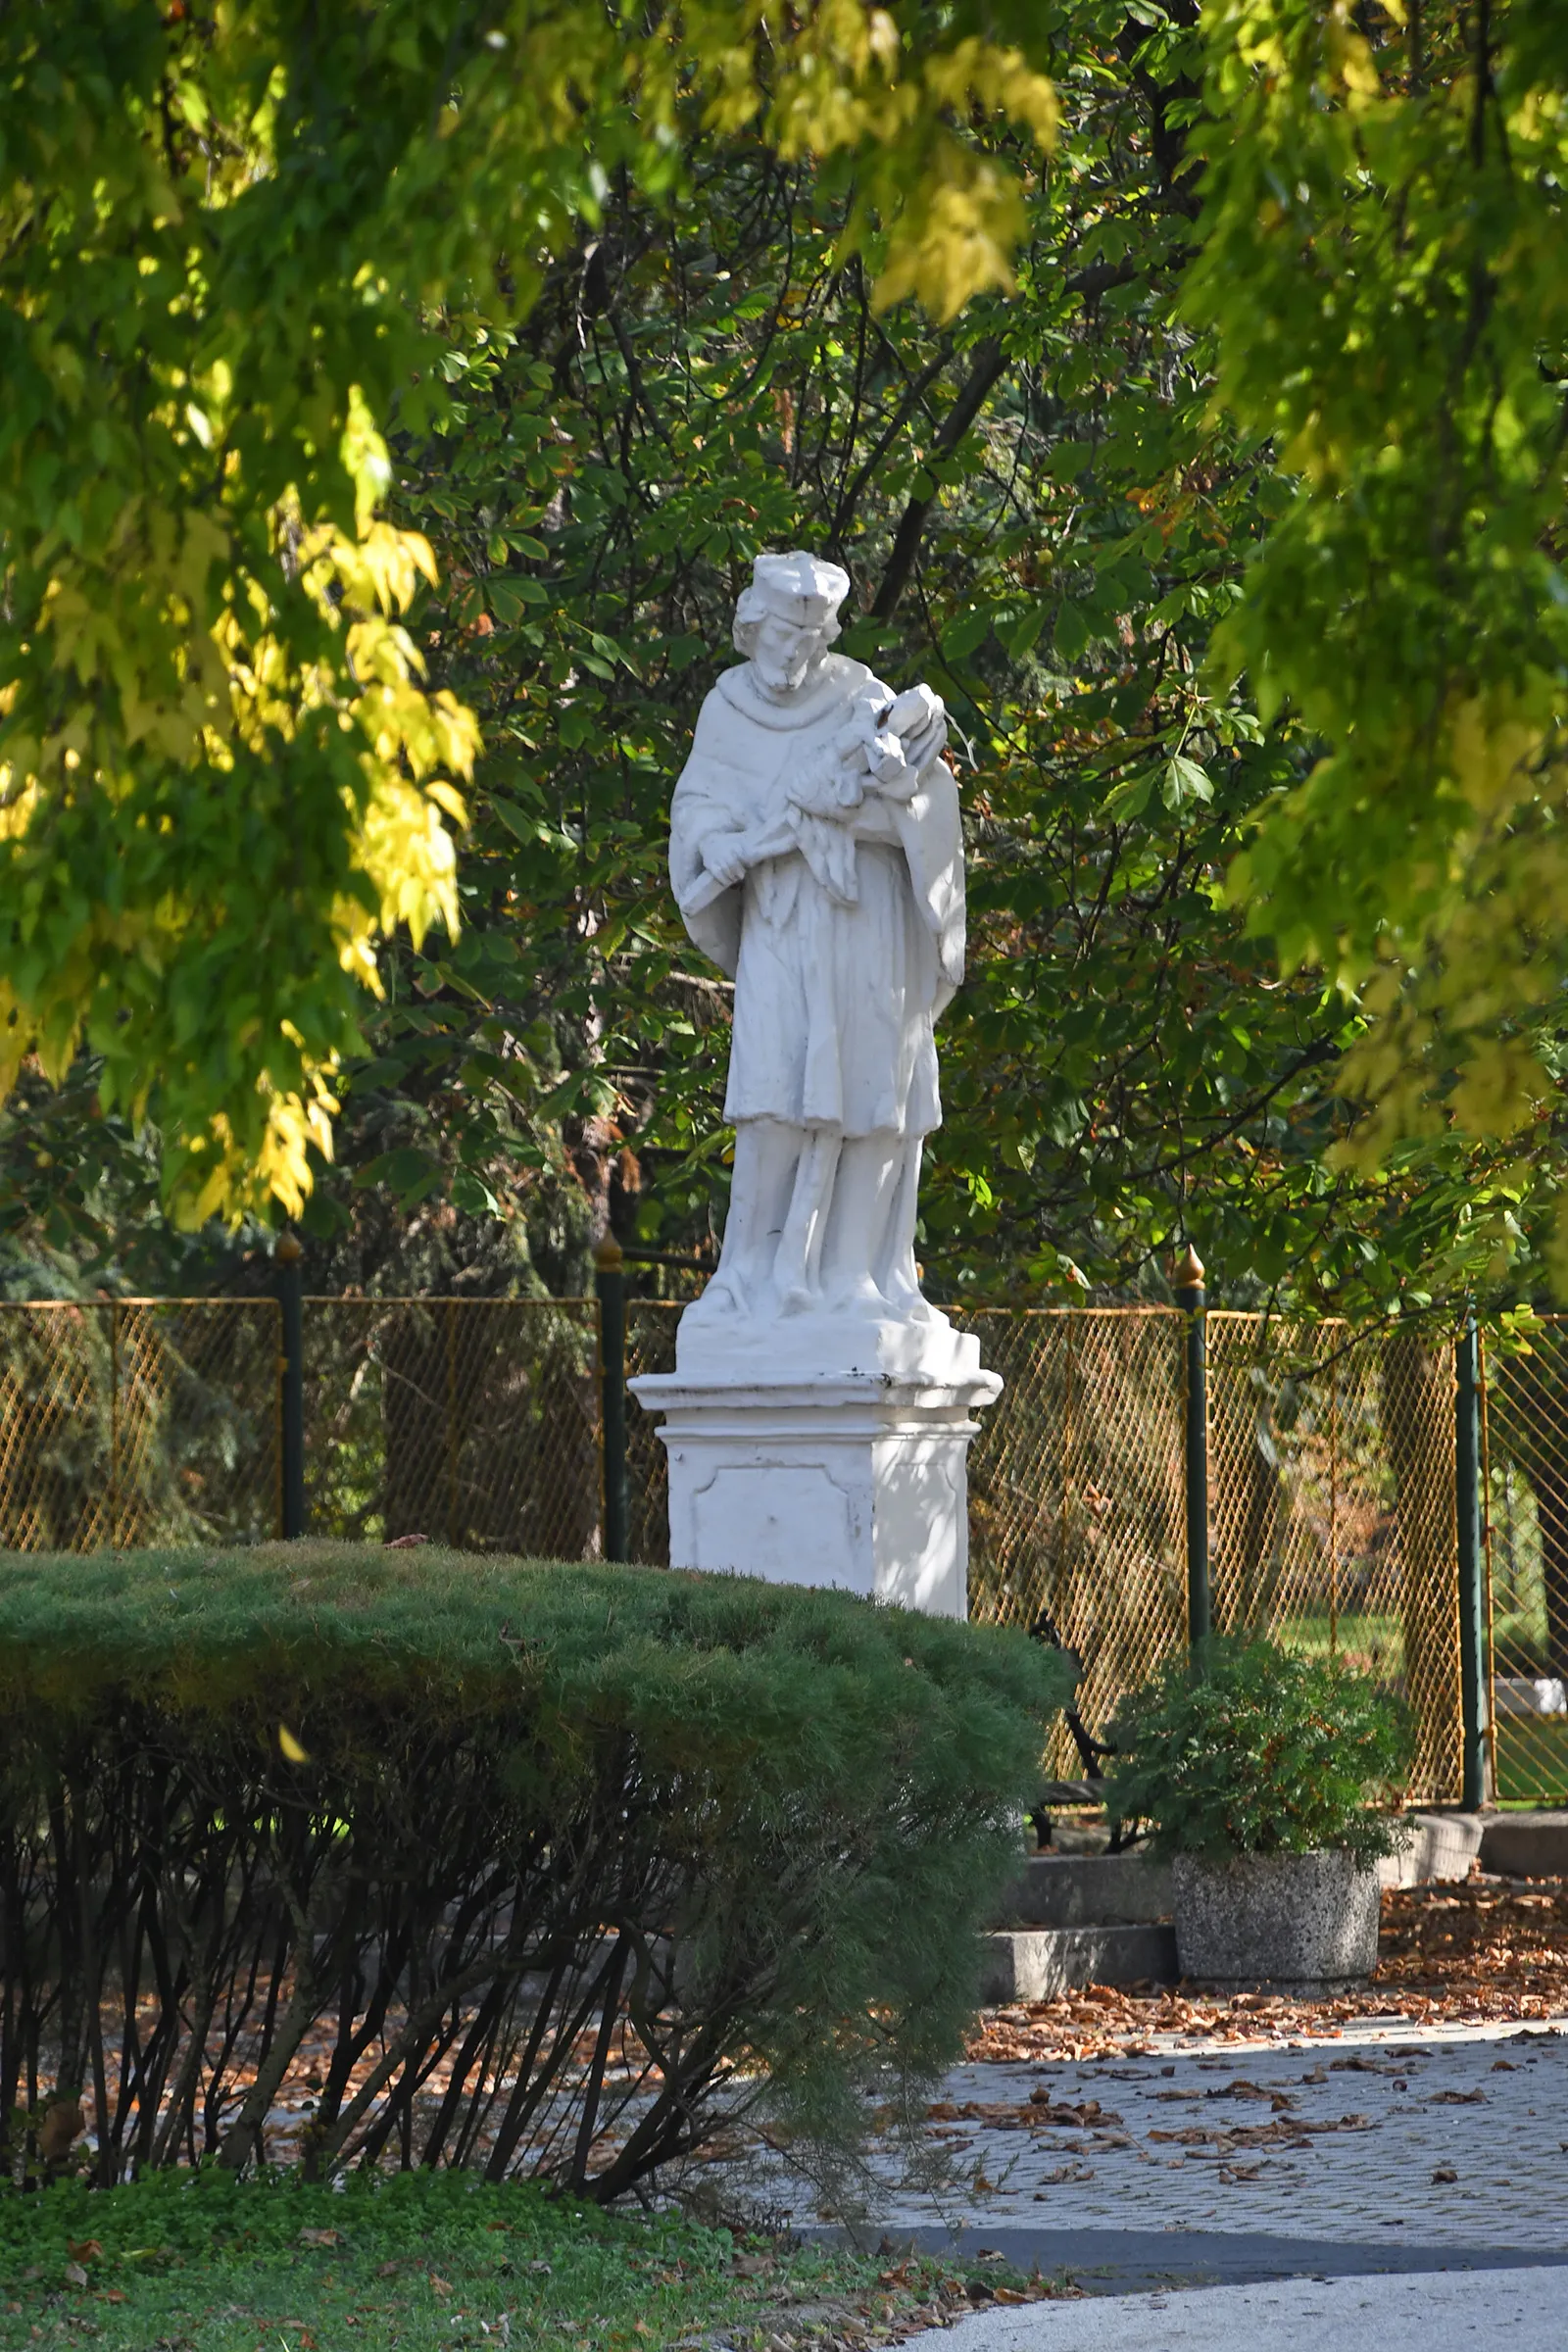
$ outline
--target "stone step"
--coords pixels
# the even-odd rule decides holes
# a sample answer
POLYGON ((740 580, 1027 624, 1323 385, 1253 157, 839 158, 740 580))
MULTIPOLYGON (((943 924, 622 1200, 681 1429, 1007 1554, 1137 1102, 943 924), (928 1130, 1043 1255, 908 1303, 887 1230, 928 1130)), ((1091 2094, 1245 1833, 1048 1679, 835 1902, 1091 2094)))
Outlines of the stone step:
POLYGON ((1172 1984, 1178 1978, 1174 1930, 1167 1922, 997 1931, 984 1936, 980 2001, 987 2005, 1053 1999, 1062 1992, 1093 1984, 1122 1985, 1149 1981, 1172 1984))
MULTIPOLYGON (((1029 1857, 999 1902, 995 1925, 1003 1929, 1138 1924, 1169 1918, 1173 1904, 1169 1867, 1137 1852, 1122 1855, 1037 1855, 1029 1857)), ((1438 1880, 1463 1879, 1478 1856, 1484 1868, 1514 1876, 1568 1873, 1568 1813, 1483 1815, 1457 1811, 1418 1812, 1406 1816, 1407 1838, 1398 1852, 1378 1866, 1381 1885, 1407 1886, 1438 1880)))
POLYGON ((1485 1825, 1480 1813, 1450 1812, 1415 1812, 1406 1816, 1407 1840, 1396 1853, 1378 1863, 1379 1884, 1385 1886, 1408 1886, 1435 1881, 1464 1879, 1483 1849, 1485 1825))
POLYGON ((1168 1919, 1173 1905, 1169 1867, 1132 1852, 1124 1855, 1039 1855, 1029 1857, 1018 1877, 1008 1886, 996 1916, 1000 1928, 1071 1928, 1129 1925, 1168 1919))
POLYGON ((1488 1814, 1480 1840, 1480 1860, 1485 1871, 1512 1878, 1568 1876, 1568 1811, 1540 1811, 1488 1814))
MULTIPOLYGON (((1054 1998, 1060 1992, 1094 1983, 1112 1984, 1177 1981, 1170 1868, 1136 1852, 1123 1855, 1036 1855, 1028 1858, 999 1903, 996 1929, 984 1937, 982 1999, 988 2005, 1054 1998)), ((1465 1877, 1478 1853, 1484 1868, 1518 1876, 1568 1874, 1568 1813, 1484 1817, 1456 1812, 1412 1814, 1404 1850, 1378 1867, 1383 1885, 1404 1885, 1465 1877)))

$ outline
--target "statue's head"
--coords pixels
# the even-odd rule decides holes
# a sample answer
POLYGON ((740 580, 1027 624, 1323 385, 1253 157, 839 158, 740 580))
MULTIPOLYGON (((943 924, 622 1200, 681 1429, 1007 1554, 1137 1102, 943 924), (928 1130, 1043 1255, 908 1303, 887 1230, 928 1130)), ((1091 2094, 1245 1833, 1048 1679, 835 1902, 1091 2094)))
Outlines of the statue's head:
POLYGON ((765 554, 756 559, 753 580, 737 602, 733 633, 736 649, 751 662, 759 686, 772 699, 788 699, 808 684, 840 632, 836 612, 850 587, 849 575, 838 565, 797 550, 787 554, 765 554))

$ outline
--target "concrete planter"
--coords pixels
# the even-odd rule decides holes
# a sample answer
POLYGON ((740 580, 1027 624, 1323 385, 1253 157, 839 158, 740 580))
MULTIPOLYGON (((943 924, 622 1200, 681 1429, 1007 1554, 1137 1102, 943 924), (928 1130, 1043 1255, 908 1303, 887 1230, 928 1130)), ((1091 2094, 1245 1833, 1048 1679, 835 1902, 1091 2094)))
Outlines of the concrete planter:
POLYGON ((1183 1978, 1222 1990, 1266 1989, 1296 1993, 1328 1992, 1365 1982, 1376 1965, 1380 1895, 1377 1874, 1341 1849, 1298 1854, 1250 1855, 1220 1862, 1180 1855, 1172 1863, 1177 1955, 1183 1978))

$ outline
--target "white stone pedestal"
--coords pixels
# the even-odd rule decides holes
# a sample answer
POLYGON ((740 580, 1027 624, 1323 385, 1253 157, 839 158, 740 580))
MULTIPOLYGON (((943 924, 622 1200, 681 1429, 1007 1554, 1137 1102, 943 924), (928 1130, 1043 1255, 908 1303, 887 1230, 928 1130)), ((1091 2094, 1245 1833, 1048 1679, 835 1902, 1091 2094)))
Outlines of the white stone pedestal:
POLYGON ((639 1377, 628 1385, 644 1408, 665 1416, 659 1434, 668 1452, 671 1566, 741 1572, 774 1581, 836 1586, 927 1612, 967 1616, 966 1452, 979 1424, 970 1416, 1001 1394, 1001 1378, 979 1367, 977 1344, 941 1322, 934 1327, 887 1326, 824 1347, 822 1326, 813 1319, 776 1328, 777 1346, 759 1345, 759 1334, 694 1334, 676 1373, 639 1377), (836 1355, 844 1368, 824 1371, 809 1365, 836 1355))

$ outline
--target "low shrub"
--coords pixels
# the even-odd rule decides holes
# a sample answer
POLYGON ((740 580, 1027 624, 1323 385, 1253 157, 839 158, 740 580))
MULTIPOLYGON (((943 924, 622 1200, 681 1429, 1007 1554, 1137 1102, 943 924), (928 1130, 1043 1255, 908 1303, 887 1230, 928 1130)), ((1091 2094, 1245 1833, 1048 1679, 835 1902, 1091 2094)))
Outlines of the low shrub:
POLYGON ((99 2182, 205 2157, 231 2171, 293 2155, 309 2177, 385 2161, 544 2176, 606 2203, 760 2100, 795 2133, 844 2138, 890 2069, 919 2082, 954 2056, 974 1996, 977 1929, 1014 1854, 1016 1818, 1037 1775, 1044 1718, 1065 1695, 1061 1663, 1017 1635, 880 1608, 843 1593, 666 1572, 299 1544, 235 1552, 13 1558, 0 1565, 0 1900, 4 1904, 0 2115, 14 2117, 5 2162, 40 2178, 83 2161, 99 2182))
POLYGON ((1331 1659, 1301 1659, 1263 1640, 1217 1638, 1200 1647, 1193 1663, 1178 1655, 1121 1705, 1109 1736, 1118 1751, 1105 1779, 1105 1801, 1114 1819, 1151 1823, 1150 1848, 1160 1855, 1190 1854, 1212 1859, 1341 1848, 1370 1860, 1395 1849, 1397 1821, 1368 1801, 1392 1793, 1407 1757, 1406 1727, 1395 1702, 1372 1680, 1331 1659))

